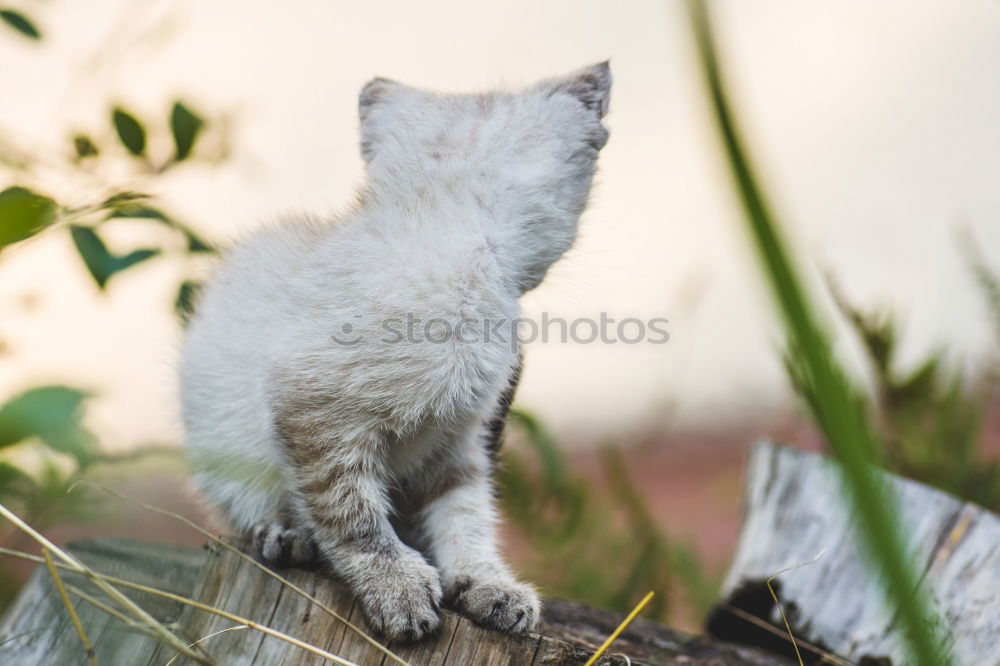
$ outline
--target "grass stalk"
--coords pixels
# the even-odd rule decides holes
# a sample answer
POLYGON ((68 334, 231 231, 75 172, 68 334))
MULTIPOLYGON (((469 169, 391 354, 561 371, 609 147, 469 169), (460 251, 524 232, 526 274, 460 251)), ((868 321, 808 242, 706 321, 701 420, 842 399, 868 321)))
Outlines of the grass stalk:
POLYGON ((402 666, 409 666, 408 663, 361 629, 315 597, 232 545, 184 516, 119 493, 98 483, 88 480, 79 480, 70 487, 69 492, 79 483, 91 485, 121 500, 141 507, 145 509, 174 519, 184 524, 245 561, 312 603, 335 619, 343 623, 368 643, 402 666))
MULTIPOLYGON (((783 631, 772 624, 734 605, 724 602, 720 602, 719 607, 773 635, 787 641, 791 642, 791 638, 787 631, 783 631)), ((819 663, 830 663, 839 666, 855 666, 853 663, 838 655, 800 638, 796 642, 824 659, 819 663)))
POLYGON ((88 659, 92 666, 99 666, 94 649, 81 622, 74 606, 68 595, 66 588, 53 560, 50 551, 43 547, 42 552, 46 566, 74 627, 79 637, 88 659))
POLYGON ((620 635, 634 620, 650 602, 654 596, 654 592, 650 591, 644 597, 623 620, 613 632, 608 637, 583 666, 593 666, 597 661, 609 648, 620 635))
POLYGON ((687 4, 703 78, 707 88, 711 108, 746 221, 783 321, 789 358, 807 390, 811 411, 840 465, 841 474, 856 515, 861 536, 871 560, 886 586, 887 599, 896 613, 913 664, 937 666, 951 662, 932 632, 927 600, 908 557, 896 520, 895 502, 885 489, 873 465, 878 447, 860 396, 832 356, 830 343, 817 317, 754 171, 735 121, 719 66, 710 20, 703 1, 689 0, 687 4))
POLYGON ((808 561, 782 569, 769 577, 766 582, 766 585, 774 603, 778 609, 790 641, 793 647, 798 662, 800 666, 804 665, 797 641, 793 633, 785 611, 772 585, 773 581, 779 576, 787 572, 815 563, 825 553, 826 549, 824 550, 808 561))
MULTIPOLYGON (((208 665, 209 663, 204 657, 190 650, 183 641, 169 631, 143 609, 119 591, 104 581, 102 577, 71 555, 59 548, 12 512, 4 505, 0 503, 0 514, 6 518, 41 545, 57 555, 65 564, 66 568, 82 575, 89 579, 110 597, 158 634, 160 639, 164 641, 198 663, 208 665)), ((44 559, 39 557, 35 560, 44 564, 44 559)))
MULTIPOLYGON (((207 640, 228 632, 243 630, 250 628, 248 625, 242 624, 240 625, 235 625, 209 634, 195 641, 187 646, 193 648, 207 640)), ((181 655, 176 653, 164 666, 171 666, 181 655)))
MULTIPOLYGON (((92 581, 96 584, 100 583, 101 589, 110 588, 120 595, 121 594, 111 586, 115 585, 167 599, 226 619, 283 641, 340 666, 359 666, 354 663, 341 658, 318 647, 256 622, 229 612, 189 598, 135 582, 96 572, 91 572, 93 576, 92 581)), ((12 549, 0 548, 0 554, 43 563, 43 558, 12 549)), ((55 563, 57 567, 78 573, 83 573, 72 565, 55 563)), ((180 642, 185 657, 194 654, 189 646, 180 642)), ((200 663, 207 663, 203 656, 195 655, 200 663)))
MULTIPOLYGON (((66 589, 78 597, 95 607, 118 620, 133 630, 144 633, 154 638, 159 637, 147 627, 135 621, 116 609, 85 592, 81 589, 70 584, 66 584, 66 589)), ((62 565, 55 564, 57 568, 62 565)))

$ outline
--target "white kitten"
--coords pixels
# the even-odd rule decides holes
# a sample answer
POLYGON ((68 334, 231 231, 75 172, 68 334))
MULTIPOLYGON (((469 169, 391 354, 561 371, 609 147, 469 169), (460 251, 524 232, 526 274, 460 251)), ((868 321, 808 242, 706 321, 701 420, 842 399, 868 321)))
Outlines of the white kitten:
POLYGON ((421 638, 437 628, 441 600, 485 626, 516 633, 531 628, 539 615, 539 599, 532 588, 517 581, 498 553, 491 469, 521 365, 516 345, 494 325, 518 317, 518 296, 539 284, 549 267, 572 245, 589 192, 597 156, 608 136, 600 121, 607 109, 611 75, 606 62, 514 93, 443 95, 375 78, 360 95, 362 149, 368 177, 353 211, 335 221, 300 220, 259 232, 230 251, 204 290, 184 346, 180 372, 187 446, 198 488, 225 511, 235 528, 252 534, 262 559, 286 563, 307 560, 316 554, 351 586, 372 627, 392 641, 421 638))

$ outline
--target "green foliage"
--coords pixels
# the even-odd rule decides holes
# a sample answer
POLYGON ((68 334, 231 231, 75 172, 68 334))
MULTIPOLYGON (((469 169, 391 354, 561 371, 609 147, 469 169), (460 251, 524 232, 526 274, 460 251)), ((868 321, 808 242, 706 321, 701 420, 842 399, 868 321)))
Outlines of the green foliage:
POLYGON ((988 402, 990 380, 979 386, 964 380, 959 370, 949 370, 946 355, 942 350, 934 351, 909 371, 898 371, 898 327, 892 316, 885 313, 864 312, 850 304, 840 291, 833 286, 835 301, 857 334, 866 352, 875 387, 870 409, 876 414, 881 457, 885 465, 897 473, 931 484, 955 495, 995 510, 1000 507, 1000 468, 995 461, 981 460, 979 453, 980 429, 988 402))
POLYGON ((98 207, 101 210, 110 210, 115 211, 132 203, 149 199, 150 195, 141 192, 129 191, 119 191, 106 198, 98 207))
POLYGON ((76 135, 73 140, 75 153, 78 159, 83 159, 89 157, 94 157, 98 155, 99 151, 91 138, 82 134, 80 135, 76 135))
POLYGON ((112 123, 121 142, 129 152, 136 156, 141 156, 145 153, 146 141, 146 133, 142 124, 131 114, 120 108, 114 108, 112 115, 112 123))
POLYGON ((538 460, 531 462, 511 452, 505 453, 498 474, 505 511, 537 557, 528 561, 526 574, 542 586, 545 593, 627 612, 649 589, 657 592, 647 614, 667 621, 677 592, 684 595, 687 606, 703 612, 714 597, 715 586, 703 573, 694 550, 690 546, 669 540, 654 521, 645 502, 632 484, 619 451, 607 448, 601 457, 605 487, 572 471, 551 434, 530 413, 516 409, 511 412, 509 423, 523 432, 538 460))
POLYGON ((978 285, 983 296, 988 310, 992 316, 997 342, 1000 343, 1000 277, 988 264, 981 252, 980 247, 970 235, 966 234, 960 237, 960 249, 962 250, 966 265, 978 285))
POLYGON ((204 124, 202 119, 181 102, 176 101, 171 111, 170 123, 175 145, 175 160, 180 161, 185 160, 189 155, 204 124))
MULTIPOLYGON (((129 183, 154 178, 183 161, 193 162, 192 149, 206 124, 198 114, 179 102, 170 110, 170 131, 176 150, 172 156, 148 155, 147 131, 140 119, 121 108, 112 109, 110 120, 116 135, 129 154, 141 160, 122 160, 120 151, 108 150, 94 139, 102 132, 71 132, 71 151, 64 161, 36 156, 30 149, 16 150, 16 137, 4 137, 0 145, 13 147, 0 160, 0 182, 17 184, 0 192, 0 251, 18 251, 8 247, 41 232, 60 233, 67 228, 77 251, 98 287, 103 290, 113 277, 155 257, 171 253, 178 258, 215 252, 215 248, 194 232, 190 226, 163 212, 149 194, 98 182, 100 173, 121 173, 123 164, 130 170, 129 183), (146 224, 151 220, 172 230, 184 239, 181 253, 172 250, 173 244, 130 250, 119 255, 108 250, 99 227, 109 221, 146 224), (67 206, 58 203, 58 197, 44 196, 33 190, 41 163, 49 174, 53 165, 62 168, 61 177, 40 185, 46 191, 77 178, 100 193, 97 204, 67 206)), ((81 502, 79 491, 68 499, 65 491, 101 457, 97 440, 82 424, 87 392, 61 386, 45 386, 31 389, 0 406, 0 500, 37 524, 81 518, 90 501, 81 502)), ((31 38, 41 36, 28 19, 12 11, 0 11, 3 21, 31 38)), ((194 294, 195 282, 183 279, 180 289, 189 307, 194 294)))
POLYGON ((142 203, 130 202, 124 202, 113 207, 112 212, 108 215, 108 219, 120 218, 129 219, 147 219, 161 222, 170 226, 174 223, 160 210, 142 203))
MULTIPOLYGON (((138 248, 121 255, 114 254, 109 250, 97 228, 103 222, 114 219, 150 220, 164 225, 184 236, 186 254, 212 254, 217 249, 188 226, 150 203, 150 195, 129 190, 115 192, 96 205, 77 207, 61 207, 53 199, 38 194, 22 186, 14 186, 0 192, 0 248, 36 234, 60 219, 65 222, 75 246, 86 268, 99 288, 104 290, 109 280, 117 274, 162 254, 164 248, 138 248)), ((178 102, 174 104, 171 114, 172 133, 178 153, 155 167, 146 154, 146 131, 136 118, 121 109, 115 109, 111 117, 119 138, 131 154, 144 157, 145 170, 159 174, 175 166, 180 160, 189 158, 191 149, 205 122, 187 107, 178 102)), ((103 152, 90 136, 77 133, 73 138, 74 155, 71 161, 74 167, 90 171, 90 166, 80 166, 80 162, 102 159, 103 152)))
POLYGON ((157 255, 160 250, 147 248, 135 250, 124 255, 116 255, 110 252, 98 234, 91 228, 74 224, 69 226, 73 241, 88 270, 100 289, 104 289, 109 279, 116 274, 157 255))
POLYGON ((35 40, 41 40, 41 33, 31 21, 21 13, 6 9, 0 9, 0 19, 10 27, 26 37, 35 40))
POLYGON ((56 220, 57 206, 51 199, 37 194, 23 187, 10 187, 0 192, 0 251, 6 246, 34 235, 56 220))
MULTIPOLYGON (((29 447, 41 456, 36 470, 30 473, 9 461, 0 460, 0 501, 37 526, 72 520, 79 520, 89 516, 93 506, 91 502, 81 502, 79 495, 71 498, 66 494, 70 486, 78 477, 79 472, 94 462, 97 455, 97 439, 82 425, 83 403, 90 394, 62 386, 37 387, 13 398, 0 407, 0 451, 11 450, 16 446, 29 447), (60 464, 57 459, 63 455, 71 455, 76 464, 60 464)), ((0 588, 5 583, 4 577, 0 575, 0 588)))
POLYGON ((179 320, 185 325, 187 324, 193 314, 194 310, 195 301, 197 294, 201 287, 201 283, 196 281, 189 280, 182 283, 178 289, 174 306, 175 313, 179 320))
POLYGON ((132 219, 146 219, 159 222, 183 234, 187 242, 187 251, 192 254, 203 253, 213 253, 217 250, 204 240, 189 227, 166 214, 160 209, 140 203, 129 202, 115 207, 107 219, 121 218, 132 219))
POLYGON ((555 439, 541 423, 538 419, 528 412, 522 410, 512 409, 508 418, 509 423, 523 430, 529 442, 531 442, 543 466, 545 483, 547 487, 558 488, 564 485, 567 473, 563 456, 555 439))
MULTIPOLYGON (((187 160, 190 156, 198 138, 205 127, 205 120, 192 109, 180 101, 174 101, 169 114, 169 127, 174 146, 174 155, 159 167, 158 171, 163 171, 180 162, 187 160)), ((137 157, 146 157, 147 133, 145 126, 138 118, 120 107, 115 107, 112 113, 112 124, 120 141, 131 154, 137 157)), ((96 154, 96 146, 85 137, 78 136, 75 141, 78 157, 96 154), (81 143, 80 138, 87 139, 88 143, 81 143)))
POLYGON ((812 415, 838 462, 849 497, 858 518, 858 527, 872 562, 886 584, 889 604, 894 608, 913 663, 927 666, 951 662, 931 629, 928 603, 904 548, 893 502, 873 468, 878 448, 878 435, 869 421, 862 396, 832 355, 830 342, 782 238, 778 226, 761 189, 736 124, 718 62, 711 26, 704 4, 695 0, 688 3, 700 64, 713 115, 752 240, 761 259, 762 267, 781 315, 787 345, 786 362, 796 384, 806 397, 812 415))
POLYGON ((81 426, 82 405, 88 394, 82 391, 60 386, 49 386, 32 389, 11 399, 0 408, 0 450, 31 438, 37 438, 53 450, 72 455, 83 465, 92 458, 96 450, 94 437, 81 426))
MULTIPOLYGON (((93 518, 97 513, 99 498, 86 488, 76 488, 70 493, 71 486, 80 478, 81 468, 66 470, 54 461, 47 458, 42 460, 39 470, 32 475, 6 463, 0 463, 0 501, 35 527, 84 521, 93 518)), ((0 575, 0 587, 4 586, 5 576, 0 575)), ((0 593, 0 608, 6 598, 0 593)))

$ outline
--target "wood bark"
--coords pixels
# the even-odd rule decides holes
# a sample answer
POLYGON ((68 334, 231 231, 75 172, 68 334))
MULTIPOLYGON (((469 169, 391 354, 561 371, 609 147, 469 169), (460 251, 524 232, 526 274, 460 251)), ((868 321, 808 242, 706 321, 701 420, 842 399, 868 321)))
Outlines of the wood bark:
MULTIPOLYGON (((183 595, 254 620, 363 666, 386 666, 395 663, 325 612, 232 553, 218 548, 195 550, 125 541, 100 540, 76 544, 70 550, 95 570, 183 595)), ((436 638, 416 645, 393 647, 393 651, 414 666, 437 665, 473 666, 582 665, 621 620, 623 615, 550 599, 537 631, 523 636, 508 636, 479 628, 467 620, 445 610, 442 629, 436 638)), ((0 664, 11 666, 86 664, 85 656, 64 607, 44 567, 37 568, 0 625, 0 664)), ((649 621, 637 620, 600 662, 601 666, 615 665, 758 666, 789 663, 755 648, 681 634, 649 621)), ((75 604, 102 666, 163 666, 175 655, 172 649, 82 601, 75 604)), ((222 633, 201 643, 202 650, 218 664, 237 666, 318 666, 328 661, 250 629, 222 633)), ((235 624, 205 612, 143 594, 128 593, 162 622, 175 629, 191 642, 235 624)), ((294 568, 280 573, 350 621, 364 627, 364 621, 347 590, 324 574, 294 568)), ((101 593, 74 574, 65 574, 66 581, 107 602, 101 593)))
MULTIPOLYGON (((718 605, 707 623, 710 633, 721 638, 756 644, 787 655, 792 654, 778 610, 765 586, 768 578, 792 566, 772 582, 795 636, 859 664, 907 664, 907 658, 895 618, 884 600, 883 585, 873 573, 858 538, 857 522, 835 464, 826 457, 764 442, 754 447, 748 466, 743 530, 722 592, 723 602, 718 605), (764 632, 730 610, 734 607, 768 621, 778 632, 764 632)), ((909 556, 937 615, 935 629, 957 664, 1000 665, 1000 518, 986 510, 919 483, 880 472, 886 494, 894 499, 900 528, 909 556)))

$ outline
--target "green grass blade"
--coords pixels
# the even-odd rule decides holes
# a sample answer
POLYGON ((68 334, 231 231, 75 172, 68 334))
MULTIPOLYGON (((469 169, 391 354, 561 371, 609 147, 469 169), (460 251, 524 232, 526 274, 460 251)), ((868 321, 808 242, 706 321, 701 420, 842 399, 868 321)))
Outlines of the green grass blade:
POLYGON ((876 441, 861 396, 833 358, 830 342, 817 317, 758 182, 735 123, 718 64, 709 18, 702 2, 689 0, 688 5, 703 76, 708 91, 711 108, 751 235, 780 312, 787 340, 789 359, 810 400, 813 415, 840 464, 843 479, 857 517, 859 530, 871 559, 886 585, 890 605, 896 612, 914 664, 929 666, 950 663, 931 629, 927 600, 908 558, 895 518, 896 512, 872 464, 876 456, 876 441))

